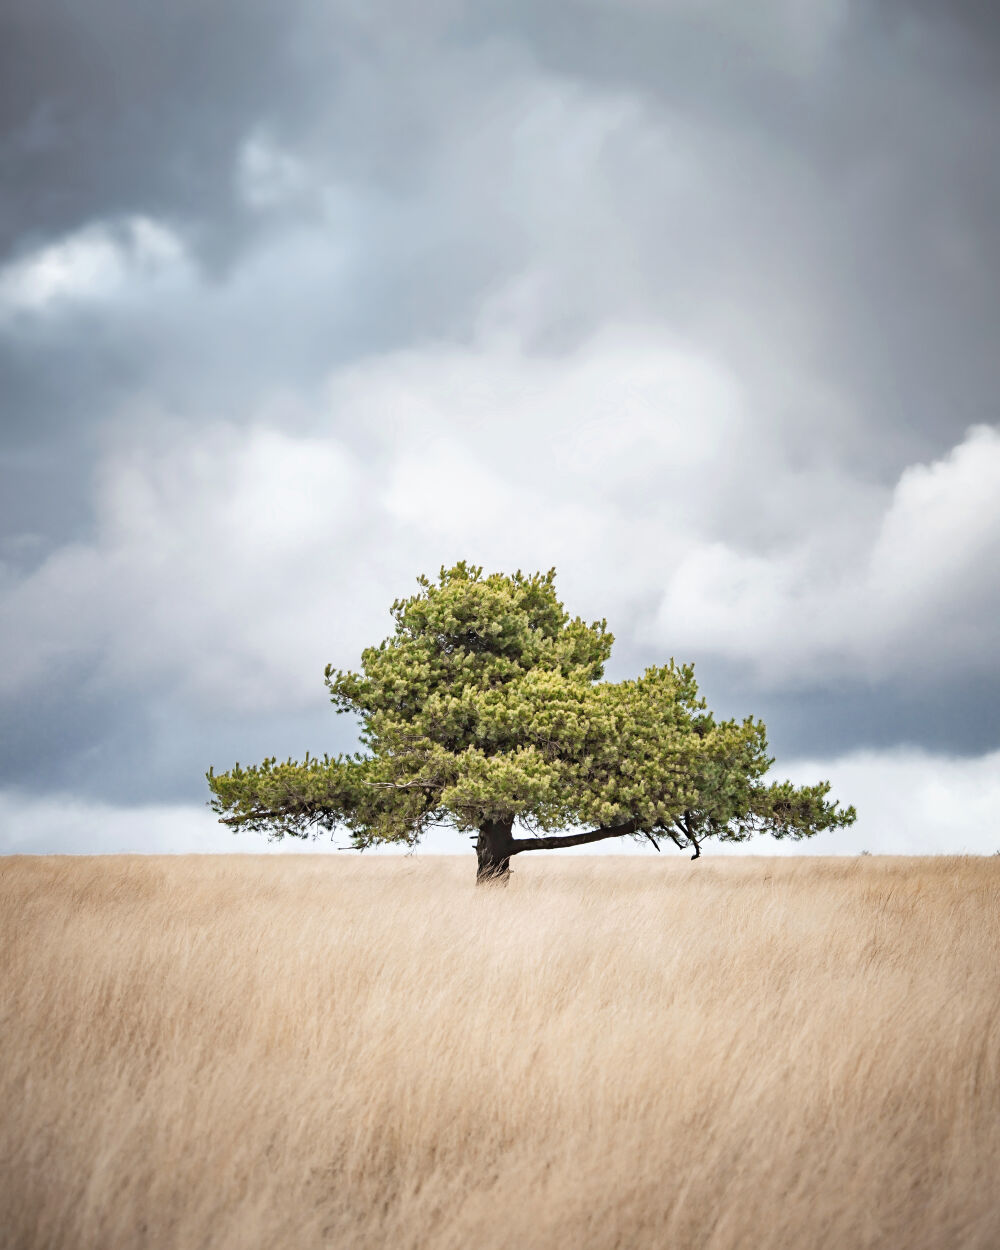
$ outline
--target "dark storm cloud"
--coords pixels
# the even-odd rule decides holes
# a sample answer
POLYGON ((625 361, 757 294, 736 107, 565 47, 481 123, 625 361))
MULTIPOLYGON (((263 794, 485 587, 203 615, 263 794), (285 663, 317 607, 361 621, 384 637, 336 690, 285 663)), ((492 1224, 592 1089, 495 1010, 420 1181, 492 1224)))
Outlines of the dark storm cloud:
POLYGON ((300 757, 320 743, 332 753, 355 749, 354 726, 330 714, 320 676, 313 708, 293 715, 250 719, 219 716, 212 720, 210 739, 206 741, 205 726, 185 708, 172 707, 168 698, 121 701, 104 693, 75 689, 67 699, 51 690, 6 700, 0 710, 0 742, 4 747, 0 768, 0 790, 8 788, 28 794, 53 793, 127 805, 183 802, 199 804, 206 800, 204 774, 210 764, 223 769, 237 760, 257 762, 277 751, 277 744, 285 745, 285 754, 300 757))
POLYGON ((229 163, 246 125, 297 94, 291 34, 296 28, 296 6, 270 3, 181 3, 167 7, 116 0, 96 0, 84 6, 15 0, 0 19, 0 119, 3 131, 0 164, 5 193, 0 219, 0 242, 6 251, 23 244, 25 238, 67 231, 83 222, 123 212, 156 210, 211 226, 230 209, 229 163))
POLYGON ((698 195, 698 221, 690 236, 664 234, 648 251, 651 284, 668 291, 678 275, 677 249, 696 249, 698 292, 726 288, 766 320, 776 293, 812 327, 811 351, 818 369, 852 387, 867 409, 863 454, 872 454, 872 427, 911 434, 910 444, 938 450, 971 423, 995 418, 992 403, 1000 377, 994 334, 1000 313, 1000 286, 996 281, 1000 238, 1000 80, 981 69, 998 45, 995 6, 894 6, 888 14, 867 6, 768 4, 740 12, 739 6, 618 5, 598 4, 497 6, 496 17, 528 37, 542 64, 593 83, 640 91, 667 113, 696 119, 715 162, 715 194, 698 195))
POLYGON ((739 717, 753 712, 768 724, 771 750, 778 760, 805 756, 839 755, 862 749, 918 747, 940 754, 978 756, 997 747, 997 702, 1000 697, 1000 680, 929 681, 920 673, 910 681, 886 683, 841 682, 790 693, 747 688, 741 674, 726 665, 709 662, 699 673, 707 697, 725 714, 739 717))
POLYGON ((994 605, 976 586, 993 548, 960 513, 993 444, 964 441, 968 426, 995 423, 1000 373, 1000 146, 997 11, 990 4, 702 3, 371 4, 185 3, 164 7, 95 0, 85 6, 16 0, 0 18, 0 549, 12 651, 3 732, 10 781, 118 800, 194 797, 208 761, 341 743, 335 719, 325 735, 304 691, 282 692, 290 671, 307 663, 320 695, 322 661, 347 662, 411 574, 478 543, 488 559, 579 560, 576 485, 604 511, 594 531, 610 600, 624 670, 658 659, 676 635, 701 663, 711 697, 728 712, 767 714, 777 748, 802 754, 909 743, 961 754, 996 745, 984 631, 994 605), (675 339, 705 360, 662 388, 662 419, 689 422, 679 451, 642 427, 595 437, 594 468, 565 469, 566 450, 622 417, 613 401, 586 408, 609 376, 638 407, 675 339), (957 548, 930 560, 970 620, 927 624, 927 656, 905 609, 931 616, 924 588, 889 587, 892 562, 918 569, 923 555, 898 536, 923 510, 957 548), (729 583, 753 574, 772 597, 743 596, 729 614, 709 611, 712 585, 686 616, 668 544, 716 559, 729 583), (284 667, 267 665, 296 633, 298 587, 325 576, 343 589, 303 595, 329 614, 329 650, 318 625, 284 667), (491 529, 524 526, 518 547, 474 529, 479 498, 461 496, 463 479, 489 494, 492 468, 512 486, 491 529), (351 507, 339 513, 302 476, 325 457, 351 507), (272 526, 293 536, 274 551, 256 517, 271 487, 279 494, 272 526), (664 477, 716 419, 718 439, 675 480, 664 477), (534 390, 551 394, 552 415, 487 401, 534 390), (452 455, 451 475, 426 488, 428 519, 406 493, 452 455), (804 633, 826 631, 789 678, 780 665, 804 633), (623 588, 614 546, 647 542, 623 588), (828 574, 838 588, 825 615, 810 587, 828 574), (259 673, 267 695, 243 707, 246 672, 259 673), (602 337, 607 326, 637 327, 638 347, 602 337), (907 471, 922 462, 932 484, 914 497, 907 471), (870 613, 871 661, 850 618, 870 613), (230 534, 233 514, 255 533, 254 545, 230 534), (647 327, 669 331, 667 346, 641 344, 647 327), (968 663, 948 639, 968 629, 968 663), (454 517, 433 511, 455 489, 454 517), (875 572, 852 573, 874 550, 875 572))
MULTIPOLYGON (((260 3, 157 9, 107 3, 76 10, 36 3, 8 10, 3 48, 3 229, 9 255, 32 239, 133 212, 174 220, 203 265, 231 264, 276 224, 248 211, 233 176, 242 144, 260 127, 339 188, 352 207, 344 223, 352 246, 349 312, 300 283, 266 302, 296 324, 296 336, 270 366, 297 379, 341 355, 466 329, 482 294, 536 257, 539 245, 522 207, 488 184, 491 109, 507 129, 523 120, 501 90, 538 68, 587 89, 633 93, 665 130, 702 147, 705 163, 685 197, 650 168, 641 169, 613 134, 600 158, 631 258, 610 242, 608 274, 598 254, 575 260, 593 279, 578 295, 577 332, 615 312, 670 318, 716 334, 720 305, 748 310, 729 328, 731 353, 755 358, 754 326, 779 335, 792 323, 813 366, 852 393, 866 411, 860 456, 881 456, 894 473, 910 450, 940 452, 970 424, 994 417, 987 407, 999 379, 992 334, 1000 309, 995 267, 1000 245, 1000 143, 994 79, 968 72, 990 42, 990 14, 981 7, 894 6, 886 13, 838 5, 765 4, 748 17, 732 5, 552 4, 428 8, 416 19, 405 6, 288 6, 260 3), (482 128, 483 163, 469 161, 463 128, 482 128), (310 341, 325 346, 310 360, 310 341)), ((78 389, 107 407, 106 387, 152 356, 167 355, 166 371, 203 364, 190 340, 205 343, 204 331, 166 327, 166 340, 115 353, 78 389)), ((229 358, 234 337, 256 350, 268 331, 253 319, 250 289, 242 309, 219 309, 213 351, 229 358)), ((63 410, 40 395, 16 393, 11 418, 63 410)), ((307 194, 292 208, 301 224, 315 223, 316 205, 307 194)), ((243 370, 225 358, 228 385, 243 370)), ((493 153, 501 170, 510 150, 493 153)), ((560 195, 558 166, 550 190, 560 195)))

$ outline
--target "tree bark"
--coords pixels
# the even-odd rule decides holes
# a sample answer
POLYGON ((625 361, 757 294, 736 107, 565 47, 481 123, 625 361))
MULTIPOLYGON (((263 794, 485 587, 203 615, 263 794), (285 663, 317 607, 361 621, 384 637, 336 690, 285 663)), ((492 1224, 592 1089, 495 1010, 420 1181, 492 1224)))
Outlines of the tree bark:
POLYGON ((486 821, 480 826, 476 846, 478 863, 477 872, 477 884, 494 884, 507 885, 510 873, 510 858, 513 853, 514 842, 511 835, 513 821, 486 821))
POLYGON ((630 820, 619 825, 599 828, 595 830, 577 834, 548 836, 526 839, 512 839, 510 854, 517 854, 523 851, 536 850, 553 850, 591 843, 609 838, 624 836, 636 832, 638 821, 630 820))
MULTIPOLYGON (((637 832, 638 821, 630 820, 619 825, 604 827, 582 833, 514 839, 512 835, 513 820, 485 822, 480 826, 476 845, 478 862, 477 884, 492 883, 507 885, 509 878, 511 857, 524 851, 561 849, 628 835, 637 832)), ((682 844, 672 831, 667 832, 679 848, 682 844)), ((701 853, 695 842, 696 849, 695 858, 701 853)), ((659 848, 652 836, 647 833, 653 843, 659 848)))

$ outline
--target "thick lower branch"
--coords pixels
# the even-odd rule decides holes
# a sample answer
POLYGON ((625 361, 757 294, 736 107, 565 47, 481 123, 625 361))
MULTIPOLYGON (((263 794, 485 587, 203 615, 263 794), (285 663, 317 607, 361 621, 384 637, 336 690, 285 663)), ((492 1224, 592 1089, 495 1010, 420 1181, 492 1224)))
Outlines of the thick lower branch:
POLYGON ((531 850, 553 850, 591 843, 615 837, 625 836, 636 832, 638 822, 633 819, 617 826, 604 827, 584 833, 541 837, 528 839, 513 839, 510 846, 510 855, 531 850))

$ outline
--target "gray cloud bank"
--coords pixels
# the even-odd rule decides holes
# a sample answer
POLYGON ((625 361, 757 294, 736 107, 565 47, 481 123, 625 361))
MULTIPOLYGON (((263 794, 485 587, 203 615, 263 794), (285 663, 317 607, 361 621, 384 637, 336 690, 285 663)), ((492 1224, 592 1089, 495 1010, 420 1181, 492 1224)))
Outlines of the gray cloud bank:
POLYGON ((776 752, 878 795, 877 770, 908 799, 891 830, 864 829, 870 849, 901 849, 899 828, 923 829, 935 803, 906 777, 936 774, 958 808, 933 850, 984 824, 998 745, 1000 508, 997 329, 1000 316, 1000 147, 997 24, 984 6, 773 1, 756 6, 678 0, 516 5, 182 4, 148 15, 116 0, 93 0, 84 11, 49 2, 8 5, 0 22, 0 653, 0 779, 7 844, 83 848, 97 813, 174 812, 200 801, 206 764, 350 745, 350 729, 327 712, 320 672, 386 633, 388 603, 420 572, 464 556, 497 568, 556 566, 570 608, 609 619, 618 637, 615 676, 672 654, 695 661, 715 706, 767 718, 776 752))

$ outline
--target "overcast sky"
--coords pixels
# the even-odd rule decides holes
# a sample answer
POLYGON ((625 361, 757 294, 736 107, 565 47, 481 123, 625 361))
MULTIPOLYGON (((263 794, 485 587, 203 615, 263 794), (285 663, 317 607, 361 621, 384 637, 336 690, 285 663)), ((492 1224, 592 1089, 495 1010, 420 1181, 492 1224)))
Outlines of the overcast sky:
POLYGON ((617 639, 611 677, 672 657, 694 661, 705 693, 722 714, 764 716, 780 770, 802 781, 828 776, 862 820, 817 850, 1000 850, 1000 18, 989 0, 861 2, 819 0, 324 1, 6 0, 0 33, 0 850, 260 849, 216 827, 204 810, 206 766, 350 747, 350 727, 326 703, 323 664, 348 665, 389 630, 388 605, 422 572, 465 558, 493 569, 555 567, 570 611, 608 619, 617 639))

